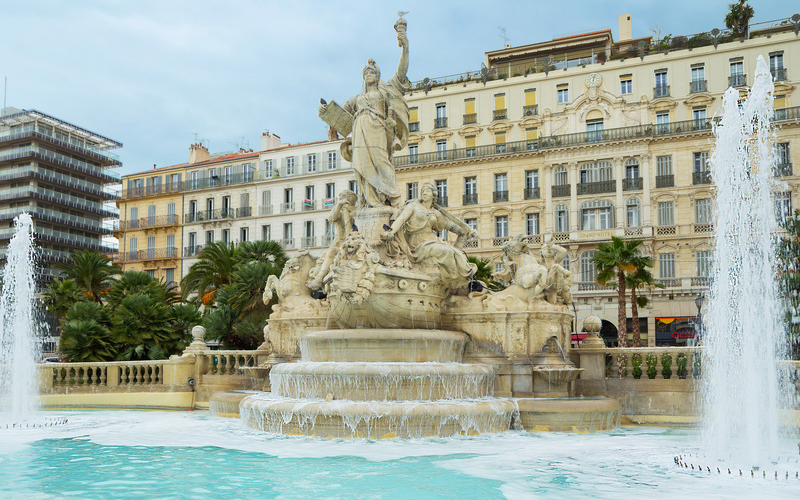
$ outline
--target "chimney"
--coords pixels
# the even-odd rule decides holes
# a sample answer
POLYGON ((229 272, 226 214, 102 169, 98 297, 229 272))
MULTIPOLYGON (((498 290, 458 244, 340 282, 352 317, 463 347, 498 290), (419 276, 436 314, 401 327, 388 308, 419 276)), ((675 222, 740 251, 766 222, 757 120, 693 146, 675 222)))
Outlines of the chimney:
POLYGON ((281 145, 281 141, 280 137, 275 134, 268 132, 264 132, 261 137, 260 144, 260 150, 264 151, 276 148, 281 145))
POLYGON ((201 162, 208 160, 210 156, 207 148, 199 143, 195 143, 190 146, 190 156, 189 163, 193 164, 201 162))
POLYGON ((335 141, 339 139, 339 135, 338 133, 334 127, 330 126, 328 130, 328 140, 331 141, 335 141))
POLYGON ((628 41, 632 39, 632 29, 631 14, 630 13, 626 14, 618 15, 618 42, 628 41))

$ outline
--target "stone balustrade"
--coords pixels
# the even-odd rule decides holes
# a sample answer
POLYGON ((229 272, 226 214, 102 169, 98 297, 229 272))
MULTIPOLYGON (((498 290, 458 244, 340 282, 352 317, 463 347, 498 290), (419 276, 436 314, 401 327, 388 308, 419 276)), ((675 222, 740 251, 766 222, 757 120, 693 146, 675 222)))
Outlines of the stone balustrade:
POLYGON ((167 380, 167 366, 170 360, 155 360, 151 361, 64 363, 52 363, 39 365, 41 386, 41 392, 47 394, 53 394, 80 391, 90 392, 109 391, 107 392, 137 390, 135 391, 164 390, 173 380, 167 380))

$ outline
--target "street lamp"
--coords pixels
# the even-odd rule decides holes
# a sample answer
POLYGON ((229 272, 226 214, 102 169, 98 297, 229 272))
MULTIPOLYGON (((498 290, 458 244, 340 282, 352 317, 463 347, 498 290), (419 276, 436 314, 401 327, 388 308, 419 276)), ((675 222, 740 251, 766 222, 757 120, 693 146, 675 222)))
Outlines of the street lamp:
POLYGON ((696 326, 697 334, 696 343, 699 344, 702 336, 702 317, 701 310, 705 297, 703 293, 699 293, 695 300, 695 304, 697 308, 697 313, 696 326))

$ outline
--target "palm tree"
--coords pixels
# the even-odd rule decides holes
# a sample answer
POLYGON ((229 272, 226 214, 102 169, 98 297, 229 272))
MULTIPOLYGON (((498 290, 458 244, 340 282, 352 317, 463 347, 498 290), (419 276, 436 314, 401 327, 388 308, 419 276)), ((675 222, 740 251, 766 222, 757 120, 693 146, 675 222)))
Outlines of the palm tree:
POLYGON ((729 4, 729 11, 724 20, 727 28, 742 36, 746 35, 750 21, 754 15, 754 11, 753 7, 747 4, 746 0, 739 0, 739 4, 735 3, 729 4))
POLYGON ((218 290, 230 282, 230 278, 240 264, 237 249, 233 246, 220 241, 209 244, 200 252, 198 262, 192 265, 187 274, 181 281, 181 297, 184 301, 192 293, 197 293, 196 299, 206 305, 211 305, 215 303, 218 290))
POLYGON ((618 290, 618 339, 619 347, 625 347, 627 338, 626 324, 627 320, 626 307, 626 274, 635 272, 637 268, 637 261, 640 257, 638 248, 642 244, 642 240, 623 240, 617 237, 612 237, 612 242, 600 244, 591 260, 596 266, 598 271, 596 279, 599 284, 605 286, 613 280, 617 280, 616 286, 618 290))
POLYGON ((474 280, 481 281, 490 289, 496 291, 506 288, 503 284, 495 280, 492 267, 489 259, 481 259, 473 256, 469 256, 468 259, 469 262, 476 265, 477 269, 473 277, 474 280))
POLYGON ((277 268, 280 273, 284 266, 287 259, 286 255, 279 243, 269 240, 258 240, 256 241, 250 241, 242 242, 238 248, 238 258, 243 262, 262 262, 271 264, 277 268))
POLYGON ((102 304, 86 301, 77 301, 66 312, 61 323, 62 333, 59 344, 59 349, 64 358, 70 361, 90 362, 99 361, 112 361, 116 355, 116 345, 110 330, 110 320, 108 308, 102 304))
POLYGON ((52 313, 57 321, 61 320, 74 303, 84 300, 85 296, 78 288, 76 282, 72 279, 67 279, 63 280, 55 279, 43 293, 43 303, 47 310, 52 313))
POLYGON ((72 253, 70 264, 55 264, 56 268, 63 272, 66 278, 73 279, 78 287, 92 300, 98 303, 102 303, 102 296, 105 292, 116 275, 121 273, 120 268, 113 265, 110 258, 96 251, 80 250, 72 253))
POLYGON ((653 261, 651 257, 647 256, 641 256, 636 259, 636 270, 626 275, 626 286, 631 290, 631 303, 633 334, 633 347, 641 347, 638 307, 645 307, 650 302, 646 296, 637 296, 637 289, 644 287, 653 288, 651 287, 664 288, 664 285, 657 283, 649 269, 653 266, 653 261))

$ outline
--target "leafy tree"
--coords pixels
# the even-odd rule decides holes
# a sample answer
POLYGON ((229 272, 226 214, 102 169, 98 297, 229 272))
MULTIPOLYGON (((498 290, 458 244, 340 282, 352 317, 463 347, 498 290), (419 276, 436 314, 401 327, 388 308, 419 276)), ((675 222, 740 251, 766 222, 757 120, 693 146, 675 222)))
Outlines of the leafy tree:
POLYGON ((503 289, 507 286, 495 280, 493 273, 493 269, 489 259, 481 259, 473 256, 469 256, 468 259, 469 262, 476 265, 477 269, 473 277, 475 280, 483 282, 490 290, 498 291, 503 289))
POLYGON ((738 3, 729 4, 729 11, 725 17, 725 25, 735 33, 744 36, 747 34, 750 20, 754 17, 754 9, 748 4, 746 0, 739 0, 738 3))
POLYGON ((640 258, 638 247, 642 244, 642 240, 623 240, 617 237, 612 237, 612 242, 599 244, 592 261, 598 270, 596 278, 598 283, 605 286, 615 278, 618 292, 618 342, 620 347, 625 347, 627 339, 626 323, 627 319, 626 308, 626 274, 635 272, 640 258))
POLYGON ((121 273, 120 269, 112 264, 111 259, 99 252, 86 250, 80 250, 72 253, 70 264, 55 264, 56 268, 63 272, 67 279, 72 279, 81 290, 93 301, 100 303, 105 292, 115 277, 121 273))
POLYGON ((218 290, 230 282, 230 278, 240 263, 237 250, 233 245, 220 241, 205 246, 200 253, 198 262, 192 265, 187 274, 181 281, 182 299, 186 298, 193 293, 197 294, 195 300, 205 305, 211 305, 215 303, 218 290))
POLYGON ((43 293, 43 305, 55 316, 56 320, 61 320, 69 309, 77 302, 88 299, 79 289, 76 283, 73 279, 63 279, 65 280, 54 279, 43 293))

